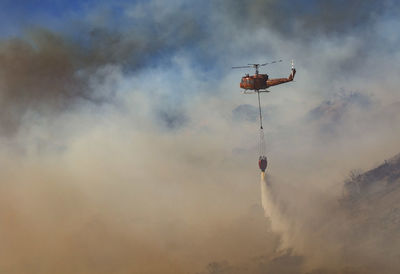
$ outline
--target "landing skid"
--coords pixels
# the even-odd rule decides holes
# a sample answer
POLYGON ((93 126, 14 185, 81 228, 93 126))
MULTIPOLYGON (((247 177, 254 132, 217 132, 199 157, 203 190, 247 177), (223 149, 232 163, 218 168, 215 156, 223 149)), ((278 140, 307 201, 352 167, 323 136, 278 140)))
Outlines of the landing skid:
POLYGON ((261 90, 257 91, 242 91, 242 94, 255 94, 265 92, 267 93, 271 91, 268 90, 261 90))

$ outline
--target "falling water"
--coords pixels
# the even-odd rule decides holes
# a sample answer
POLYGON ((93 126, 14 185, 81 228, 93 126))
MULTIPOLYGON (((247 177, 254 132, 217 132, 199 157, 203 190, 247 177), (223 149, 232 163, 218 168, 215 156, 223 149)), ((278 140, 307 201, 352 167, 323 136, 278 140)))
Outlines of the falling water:
POLYGON ((275 232, 282 233, 282 244, 281 248, 285 248, 288 243, 288 228, 289 228, 287 223, 282 216, 281 211, 273 194, 273 192, 270 184, 268 183, 265 172, 261 172, 261 178, 260 182, 261 188, 261 202, 264 212, 265 217, 269 218, 271 225, 271 229, 275 232))

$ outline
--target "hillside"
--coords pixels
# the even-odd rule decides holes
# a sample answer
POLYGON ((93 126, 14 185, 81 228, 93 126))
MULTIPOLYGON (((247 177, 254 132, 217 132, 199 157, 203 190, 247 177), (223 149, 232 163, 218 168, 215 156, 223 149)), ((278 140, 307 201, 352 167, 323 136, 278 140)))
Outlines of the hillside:
POLYGON ((369 258, 371 264, 375 264, 378 269, 383 270, 387 273, 394 273, 399 266, 400 248, 400 154, 373 169, 361 174, 353 173, 352 178, 345 182, 344 187, 344 197, 340 201, 346 215, 346 221, 349 225, 348 229, 350 237, 346 250, 353 255, 359 253, 360 259, 364 260, 369 258))
POLYGON ((364 173, 356 171, 351 172, 351 179, 345 182, 344 187, 344 197, 342 201, 347 205, 351 204, 355 205, 372 199, 376 201, 385 198, 400 187, 400 154, 389 160, 384 161, 384 163, 375 168, 364 173))

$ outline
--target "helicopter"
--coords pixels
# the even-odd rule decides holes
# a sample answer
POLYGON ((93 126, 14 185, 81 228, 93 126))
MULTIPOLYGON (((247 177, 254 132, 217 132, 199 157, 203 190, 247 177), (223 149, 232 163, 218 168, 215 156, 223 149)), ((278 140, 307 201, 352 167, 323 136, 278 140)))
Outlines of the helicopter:
POLYGON ((260 170, 264 173, 267 167, 268 162, 265 153, 265 145, 262 118, 260 98, 260 92, 271 92, 267 88, 288 82, 293 81, 296 71, 293 60, 291 62, 291 72, 288 78, 279 78, 269 79, 268 74, 259 74, 259 67, 280 62, 283 60, 279 60, 277 61, 273 61, 269 63, 257 64, 250 64, 243 66, 232 67, 233 69, 250 68, 255 68, 255 74, 251 76, 247 74, 242 78, 240 84, 240 88, 244 89, 243 93, 248 94, 257 93, 258 97, 259 114, 260 122, 260 154, 258 163, 260 170))
POLYGON ((282 59, 277 61, 273 61, 268 63, 258 64, 250 64, 243 66, 232 67, 233 69, 250 68, 255 68, 255 74, 253 75, 246 74, 241 80, 240 84, 240 88, 244 89, 243 93, 252 93, 267 92, 271 92, 267 88, 288 82, 293 81, 296 71, 293 60, 292 59, 291 66, 291 72, 288 78, 279 78, 269 79, 268 74, 259 74, 259 67, 265 66, 271 64, 282 62, 282 59))

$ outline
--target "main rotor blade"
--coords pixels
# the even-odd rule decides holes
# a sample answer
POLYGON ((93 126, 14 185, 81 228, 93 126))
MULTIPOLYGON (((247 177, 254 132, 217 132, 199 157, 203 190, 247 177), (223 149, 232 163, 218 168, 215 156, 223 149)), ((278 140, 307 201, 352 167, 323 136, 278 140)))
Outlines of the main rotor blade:
POLYGON ((245 68, 250 68, 253 66, 235 66, 237 67, 232 67, 232 69, 245 68))
POLYGON ((275 60, 277 61, 268 62, 260 65, 260 66, 264 66, 270 64, 279 63, 277 62, 282 62, 282 60, 275 60))

